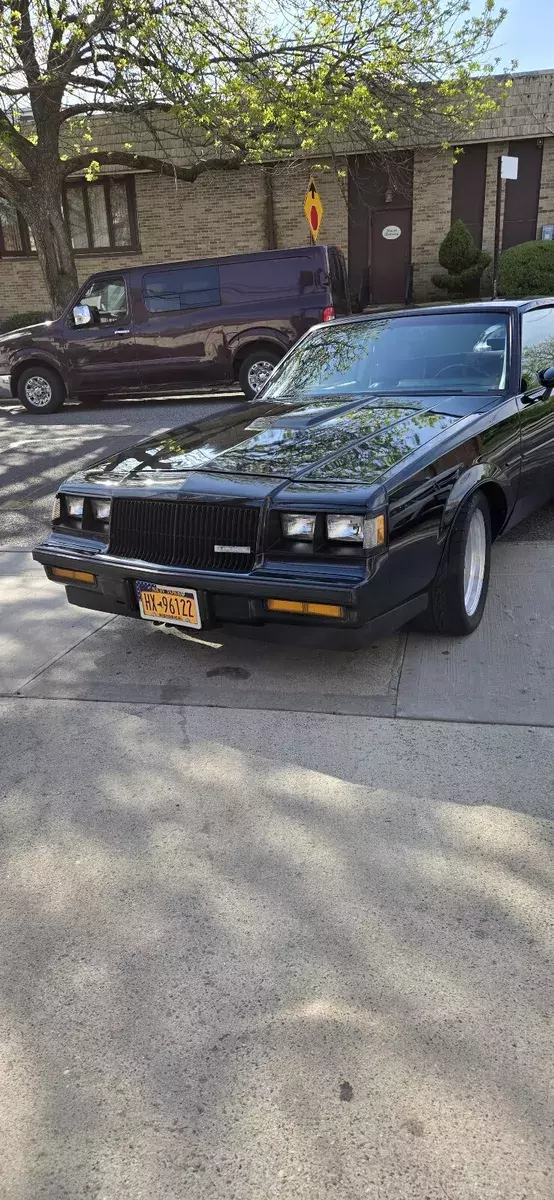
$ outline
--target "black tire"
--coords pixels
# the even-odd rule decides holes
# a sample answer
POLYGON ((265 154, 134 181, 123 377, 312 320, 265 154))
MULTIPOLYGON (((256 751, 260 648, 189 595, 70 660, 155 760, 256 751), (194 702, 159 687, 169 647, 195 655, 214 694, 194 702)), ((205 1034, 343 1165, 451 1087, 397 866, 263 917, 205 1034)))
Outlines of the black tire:
POLYGON ((58 411, 63 406, 66 396, 66 391, 62 380, 56 371, 41 364, 29 367, 23 371, 18 381, 17 388, 18 397, 21 403, 28 411, 41 415, 58 411), (33 402, 33 391, 36 397, 36 402, 33 402))
POLYGON ((278 352, 261 347, 257 350, 252 352, 242 363, 239 370, 239 383, 247 399, 253 399, 262 385, 261 383, 258 388, 252 386, 251 372, 255 371, 256 367, 261 367, 265 364, 271 365, 271 370, 280 360, 281 356, 278 352))
POLYGON ((416 628, 445 635, 456 636, 467 636, 477 628, 482 618, 488 593, 491 556, 491 533, 489 505, 484 494, 479 491, 470 496, 461 507, 454 521, 438 572, 429 593, 429 606, 415 622, 416 628), (484 529, 484 567, 479 598, 474 609, 470 601, 468 613, 464 593, 464 566, 470 526, 477 510, 482 514, 482 524, 477 518, 475 524, 480 526, 480 533, 484 529))

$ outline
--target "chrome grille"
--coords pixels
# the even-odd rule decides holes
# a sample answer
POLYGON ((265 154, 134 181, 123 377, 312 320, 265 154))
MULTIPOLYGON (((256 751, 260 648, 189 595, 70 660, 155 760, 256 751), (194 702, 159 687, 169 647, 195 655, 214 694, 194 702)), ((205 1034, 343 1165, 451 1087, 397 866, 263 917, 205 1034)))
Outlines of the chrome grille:
POLYGON ((189 567, 196 569, 217 570, 245 573, 253 569, 259 513, 258 508, 147 499, 113 498, 111 510, 109 553, 115 556, 143 561, 162 566, 189 567), (231 547, 248 547, 248 552, 231 551, 231 547), (213 550, 216 545, 226 548, 223 553, 213 550))

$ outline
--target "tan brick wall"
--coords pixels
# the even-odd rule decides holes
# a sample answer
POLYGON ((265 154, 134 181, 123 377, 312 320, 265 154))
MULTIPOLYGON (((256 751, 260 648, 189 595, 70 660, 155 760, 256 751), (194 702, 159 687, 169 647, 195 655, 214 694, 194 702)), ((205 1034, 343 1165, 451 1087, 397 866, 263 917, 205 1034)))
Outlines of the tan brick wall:
POLYGON ((537 227, 537 237, 541 237, 541 227, 545 224, 554 224, 554 137, 549 137, 544 140, 543 156, 537 227))
POLYGON ((432 274, 439 270, 438 253, 440 245, 451 224, 452 180, 453 165, 451 152, 419 151, 414 156, 413 206, 412 227, 412 261, 414 265, 414 300, 422 300, 438 294, 431 281, 432 274))
MULTIPOLYGON (((94 271, 141 263, 247 252, 267 248, 264 183, 259 167, 248 167, 236 172, 213 173, 189 184, 145 174, 135 176, 141 254, 78 257, 77 266, 81 282, 94 271)), ((412 251, 414 267, 414 299, 423 300, 437 295, 430 278, 438 268, 438 249, 451 223, 452 155, 432 150, 415 152, 412 251)), ((303 202, 309 175, 309 166, 291 168, 277 167, 274 178, 275 225, 278 248, 309 244, 309 233, 303 211, 303 202)), ((6 258, 0 261, 0 319, 14 313, 49 307, 37 260, 6 258)), ((338 244, 347 253, 348 221, 344 191, 345 183, 337 173, 346 163, 328 164, 329 170, 313 170, 324 207, 321 241, 338 244)), ((495 141, 488 146, 483 239, 483 247, 492 254, 497 157, 507 150, 507 142, 495 141)), ((554 222, 554 136, 545 138, 538 226, 554 222)))

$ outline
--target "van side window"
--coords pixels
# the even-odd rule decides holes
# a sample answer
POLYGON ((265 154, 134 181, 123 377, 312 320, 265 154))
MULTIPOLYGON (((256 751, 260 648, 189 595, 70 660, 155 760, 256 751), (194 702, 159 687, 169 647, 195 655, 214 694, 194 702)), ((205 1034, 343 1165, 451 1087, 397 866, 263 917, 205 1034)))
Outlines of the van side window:
POLYGON ((238 304, 254 300, 272 300, 278 298, 290 298, 312 293, 320 290, 322 284, 318 283, 318 273, 314 266, 313 257, 298 255, 279 259, 246 261, 231 263, 222 263, 220 267, 222 298, 224 304, 238 304))
POLYGON ((125 282, 122 277, 93 281, 81 297, 78 303, 87 305, 97 313, 99 323, 104 324, 119 321, 126 316, 128 309, 125 282))
POLYGON ((154 313, 212 306, 220 304, 219 272, 216 266, 170 269, 148 273, 143 276, 143 294, 146 307, 149 312, 154 313))
POLYGON ((522 317, 522 385, 524 390, 541 387, 538 377, 538 371, 554 365, 554 307, 542 307, 523 312, 522 317))

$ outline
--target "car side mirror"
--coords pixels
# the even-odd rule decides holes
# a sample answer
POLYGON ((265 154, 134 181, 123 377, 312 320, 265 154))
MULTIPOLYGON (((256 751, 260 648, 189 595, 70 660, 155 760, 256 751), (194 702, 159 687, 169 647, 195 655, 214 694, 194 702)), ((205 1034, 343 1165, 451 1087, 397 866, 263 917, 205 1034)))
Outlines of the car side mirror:
POLYGON ((74 324, 77 327, 88 326, 94 324, 94 319, 93 314, 89 306, 85 304, 74 306, 72 315, 74 324))
POLYGON ((550 390, 554 389, 554 365, 553 365, 542 370, 539 370, 538 375, 541 385, 550 390))

